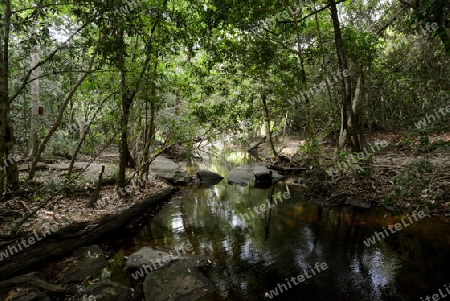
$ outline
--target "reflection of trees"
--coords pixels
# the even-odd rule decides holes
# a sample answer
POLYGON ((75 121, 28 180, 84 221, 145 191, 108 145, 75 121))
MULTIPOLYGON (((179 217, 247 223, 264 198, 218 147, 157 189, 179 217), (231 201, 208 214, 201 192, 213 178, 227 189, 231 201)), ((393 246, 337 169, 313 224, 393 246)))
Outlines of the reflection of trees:
MULTIPOLYGON (((450 267, 441 265, 446 259, 445 248, 434 245, 432 241, 425 241, 427 230, 419 231, 422 224, 412 231, 414 225, 393 235, 369 248, 363 244, 363 240, 373 235, 375 231, 382 231, 383 224, 376 224, 378 216, 370 215, 364 209, 356 209, 348 206, 322 207, 306 201, 300 193, 293 190, 290 198, 267 210, 262 214, 243 221, 238 215, 247 213, 268 200, 270 204, 274 204, 274 196, 285 191, 283 185, 279 183, 271 186, 269 190, 263 190, 226 184, 226 179, 219 184, 208 189, 193 188, 184 192, 183 199, 159 214, 159 219, 167 228, 154 224, 153 232, 163 231, 165 237, 186 237, 193 246, 195 251, 214 259, 216 266, 208 275, 225 295, 241 290, 250 291, 261 291, 261 287, 267 284, 283 282, 285 278, 300 273, 302 268, 306 268, 316 262, 326 262, 330 268, 321 276, 308 281, 308 294, 322 295, 324 286, 334 296, 342 295, 342 300, 383 300, 402 297, 400 292, 396 292, 392 289, 402 287, 397 283, 412 284, 416 290, 427 281, 420 277, 427 274, 436 283, 441 283, 450 267), (181 228, 175 230, 172 221, 177 216, 180 220, 181 228)), ((226 176, 229 167, 222 165, 215 165, 215 171, 226 176)), ((390 220, 382 219, 382 223, 391 223, 397 219, 390 220)), ((291 290, 303 290, 302 285, 291 290)))
POLYGON ((264 221, 265 225, 264 229, 265 236, 265 240, 267 240, 269 239, 270 231, 270 227, 271 215, 273 200, 273 194, 275 190, 275 183, 273 183, 267 193, 266 199, 268 199, 270 204, 270 208, 265 212, 265 217, 264 221))

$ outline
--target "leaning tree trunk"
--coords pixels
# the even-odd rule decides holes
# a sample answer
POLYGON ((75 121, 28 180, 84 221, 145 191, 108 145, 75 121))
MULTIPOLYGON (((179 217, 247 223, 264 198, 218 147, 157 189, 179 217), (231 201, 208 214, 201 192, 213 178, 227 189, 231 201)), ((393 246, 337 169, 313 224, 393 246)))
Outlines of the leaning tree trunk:
POLYGON ((57 117, 52 127, 46 136, 41 143, 37 152, 33 160, 32 165, 29 171, 28 179, 32 179, 35 174, 37 164, 46 145, 54 133, 60 125, 65 111, 70 101, 82 83, 92 71, 92 68, 94 64, 96 55, 99 48, 97 48, 91 58, 89 64, 87 72, 82 75, 78 80, 76 84, 72 88, 66 98, 61 107, 57 117))

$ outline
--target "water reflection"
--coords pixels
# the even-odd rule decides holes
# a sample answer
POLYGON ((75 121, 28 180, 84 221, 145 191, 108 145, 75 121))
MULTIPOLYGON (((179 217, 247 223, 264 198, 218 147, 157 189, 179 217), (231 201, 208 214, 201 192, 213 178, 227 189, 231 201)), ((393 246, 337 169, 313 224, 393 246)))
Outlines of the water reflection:
MULTIPOLYGON (((322 207, 305 200, 301 192, 295 186, 279 183, 268 189, 257 189, 252 185, 245 187, 227 184, 226 179, 229 169, 235 165, 221 160, 214 162, 206 161, 189 165, 191 172, 203 167, 220 174, 226 178, 219 184, 210 188, 195 187, 185 189, 158 213, 139 234, 139 241, 146 240, 145 244, 174 248, 181 240, 193 244, 195 253, 204 255, 212 260, 214 265, 208 272, 208 276, 218 288, 217 292, 203 300, 264 300, 264 294, 292 277, 301 274, 317 262, 327 262, 328 269, 282 293, 277 300, 413 300, 434 293, 442 284, 450 281, 450 260, 447 255, 450 248, 448 237, 450 227, 447 222, 427 219, 417 222, 370 247, 364 246, 363 241, 384 227, 400 221, 401 216, 385 216, 386 212, 379 209, 362 209, 347 207, 322 207), (255 206, 260 206, 276 194, 290 192, 290 198, 251 218, 241 218, 255 206)), ((237 160, 239 164, 247 162, 237 160)))

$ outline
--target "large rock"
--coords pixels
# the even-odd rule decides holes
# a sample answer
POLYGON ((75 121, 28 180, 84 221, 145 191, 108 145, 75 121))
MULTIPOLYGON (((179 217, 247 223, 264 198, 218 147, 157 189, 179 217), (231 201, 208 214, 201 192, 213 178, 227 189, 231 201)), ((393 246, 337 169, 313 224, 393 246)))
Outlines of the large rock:
POLYGON ((255 177, 251 170, 249 166, 240 166, 238 167, 233 169, 229 172, 228 181, 229 184, 238 184, 244 186, 248 185, 250 182, 255 180, 255 177))
POLYGON ((272 177, 271 172, 268 168, 262 165, 257 165, 252 168, 252 171, 255 177, 255 181, 262 182, 270 182, 272 181, 272 177))
POLYGON ((145 265, 149 265, 156 268, 155 270, 159 268, 168 268, 168 267, 180 269, 184 268, 197 267, 201 266, 206 265, 206 260, 202 260, 201 256, 189 253, 188 250, 184 250, 184 244, 177 250, 164 251, 162 250, 156 250, 151 247, 145 247, 134 253, 129 256, 126 263, 127 267, 132 268, 137 268, 141 267, 145 265))
POLYGON ((151 247, 144 247, 136 252, 129 256, 126 263, 127 267, 138 268, 144 265, 150 265, 159 261, 163 262, 164 258, 165 258, 166 262, 169 258, 171 261, 175 259, 177 254, 170 254, 167 252, 160 250, 156 250, 151 247))
POLYGON ((172 160, 161 156, 159 156, 151 163, 150 167, 153 172, 165 172, 167 173, 174 172, 180 169, 180 166, 172 160))
POLYGON ((112 282, 98 282, 88 286, 85 290, 85 295, 90 296, 94 296, 96 301, 112 301, 110 300, 119 301, 125 301, 131 299, 131 289, 128 287, 118 283, 112 282))
POLYGON ((150 166, 150 168, 154 174, 158 177, 166 180, 173 184, 187 184, 191 181, 191 177, 187 172, 180 168, 179 164, 175 163, 174 161, 164 157, 157 157, 150 166))
POLYGON ((147 275, 143 284, 144 290, 145 300, 150 301, 164 301, 168 300, 175 301, 191 301, 196 300, 205 295, 214 291, 214 287, 206 277, 195 268, 185 269, 171 269, 161 269, 147 275))
POLYGON ((214 185, 220 182, 223 178, 223 177, 218 174, 208 170, 197 170, 196 174, 202 183, 214 185))
POLYGON ((80 248, 73 252, 73 256, 77 261, 76 265, 70 266, 66 272, 63 279, 63 283, 80 282, 86 279, 89 275, 93 276, 102 270, 103 268, 107 266, 107 262, 105 257, 101 249, 98 245, 91 245, 91 246, 80 248))
POLYGON ((280 175, 277 171, 273 170, 270 170, 272 178, 275 181, 279 181, 283 179, 284 178, 285 178, 284 176, 280 175))

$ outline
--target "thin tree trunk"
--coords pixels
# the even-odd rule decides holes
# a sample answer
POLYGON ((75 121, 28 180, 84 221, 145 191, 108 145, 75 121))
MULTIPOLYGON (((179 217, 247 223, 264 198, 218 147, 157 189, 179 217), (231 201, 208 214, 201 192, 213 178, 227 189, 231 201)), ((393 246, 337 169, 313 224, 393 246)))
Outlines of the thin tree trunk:
MULTIPOLYGON (((352 144, 353 139, 351 139, 352 135, 352 129, 348 127, 349 116, 351 116, 350 109, 351 111, 351 76, 341 78, 341 81, 343 92, 342 109, 341 114, 342 114, 340 134, 339 145, 341 149, 346 141, 349 141, 352 149, 352 151, 357 151, 354 144, 352 144)), ((336 3, 332 0, 328 0, 330 7, 331 12, 331 16, 333 23, 335 35, 335 41, 338 59, 339 68, 342 70, 348 70, 348 63, 344 48, 344 45, 340 28, 340 24, 337 10, 336 3)))
MULTIPOLYGON (((301 46, 302 44, 298 22, 297 10, 298 10, 297 4, 293 1, 290 5, 296 33, 297 43, 298 48, 296 52, 299 60, 301 71, 301 76, 300 81, 303 86, 303 88, 306 92, 308 90, 308 86, 305 67, 302 50, 301 46)), ((311 101, 310 97, 308 93, 304 93, 305 101, 305 105, 306 117, 305 115, 306 122, 306 126, 305 135, 307 140, 314 140, 315 138, 314 122, 313 122, 311 110, 311 101)))
POLYGON ((261 103, 262 105, 265 118, 265 129, 266 133, 269 143, 271 149, 274 157, 278 157, 278 155, 275 149, 273 142, 271 130, 270 125, 270 117, 269 112, 266 101, 266 95, 265 95, 263 90, 262 81, 260 81, 260 88, 261 96, 260 94, 261 103))
MULTIPOLYGON (((33 80, 30 85, 31 93, 31 110, 30 133, 30 151, 28 157, 31 161, 35 155, 39 146, 38 142, 39 122, 39 84, 40 68, 38 67, 32 71, 31 78, 29 79, 33 80)), ((36 17, 33 21, 33 25, 31 29, 31 37, 30 41, 32 46, 31 49, 31 69, 38 64, 40 60, 39 53, 39 48, 37 44, 36 34, 38 22, 36 17)))
MULTIPOLYGON (((341 76, 341 81, 344 95, 342 105, 342 119, 341 123, 340 144, 344 142, 344 138, 347 134, 347 140, 351 148, 351 152, 362 152, 366 145, 365 132, 364 133, 363 118, 365 93, 364 84, 364 72, 362 67, 358 66, 357 68, 353 68, 348 77, 341 76), (352 82, 352 78, 357 78, 355 89, 353 95, 352 82)), ((340 28, 340 24, 336 4, 333 0, 328 0, 330 5, 331 15, 335 33, 335 41, 338 58, 339 66, 342 71, 350 69, 349 68, 348 60, 345 52, 344 45, 340 28)), ((362 161, 370 165, 366 170, 366 175, 370 176, 372 170, 371 166, 372 160, 371 156, 362 161)))
POLYGON ((102 100, 93 116, 91 120, 86 126, 86 128, 77 145, 77 147, 75 151, 72 156, 71 162, 70 162, 68 171, 67 175, 68 177, 71 175, 73 168, 77 155, 81 148, 83 143, 85 140, 90 129, 91 125, 95 119, 98 113, 101 109, 106 100, 110 98, 114 93, 111 93, 102 100))
POLYGON ((73 86, 62 105, 59 111, 59 113, 52 127, 44 139, 41 143, 35 157, 34 157, 31 168, 30 167, 28 179, 32 179, 35 173, 37 164, 40 159, 41 155, 44 150, 46 145, 54 133, 60 125, 65 111, 70 101, 82 83, 92 71, 91 71, 94 64, 98 49, 97 48, 91 58, 88 67, 88 71, 81 76, 78 80, 74 87, 73 86))
POLYGON ((156 71, 158 62, 159 61, 155 60, 153 68, 153 82, 152 87, 150 93, 150 118, 146 126, 146 134, 144 147, 142 159, 141 164, 143 167, 139 175, 141 180, 148 176, 149 169, 149 165, 148 161, 149 151, 150 147, 154 140, 155 130, 154 121, 155 123, 155 106, 154 104, 156 100, 156 71))
MULTIPOLYGON (((121 188, 125 188, 126 184, 126 175, 127 155, 128 151, 127 140, 128 122, 130 111, 131 104, 131 100, 128 95, 126 78, 125 61, 125 54, 121 53, 119 56, 119 68, 121 76, 121 103, 122 111, 120 124, 121 130, 120 159, 119 160, 118 182, 117 184, 119 189, 121 188)), ((124 31, 122 28, 119 35, 122 40, 124 39, 124 31)))

